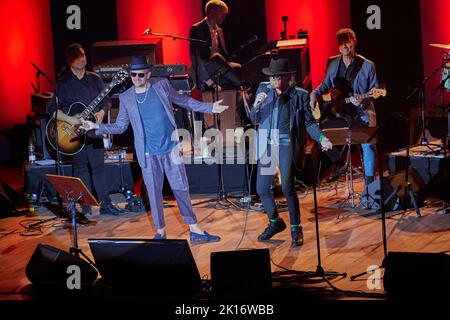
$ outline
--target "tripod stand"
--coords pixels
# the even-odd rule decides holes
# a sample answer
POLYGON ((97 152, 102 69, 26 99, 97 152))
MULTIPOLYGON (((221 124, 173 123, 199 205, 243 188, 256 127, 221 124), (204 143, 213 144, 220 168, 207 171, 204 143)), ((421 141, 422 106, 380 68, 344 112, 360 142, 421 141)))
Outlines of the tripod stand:
MULTIPOLYGON (((235 209, 240 210, 240 207, 229 199, 227 194, 225 190, 224 182, 223 163, 223 151, 221 156, 220 154, 218 163, 217 161, 219 183, 218 184, 217 199, 210 199, 193 204, 193 206, 199 205, 215 201, 215 205, 216 209, 224 209, 230 206, 234 207, 235 209)), ((216 69, 213 75, 215 82, 213 99, 213 103, 219 101, 219 87, 220 79, 230 70, 224 70, 220 67, 216 69)), ((214 114, 215 124, 217 130, 221 131, 221 121, 220 114, 214 114)), ((221 138, 219 143, 223 143, 221 138)), ((218 149, 222 152, 222 147, 218 149)))
MULTIPOLYGON (((438 146, 434 144, 430 144, 425 136, 425 101, 424 92, 426 83, 440 70, 445 66, 449 59, 443 59, 443 60, 439 67, 434 70, 429 76, 425 77, 421 83, 414 89, 406 99, 406 101, 410 101, 411 98, 417 94, 418 94, 418 100, 420 112, 420 140, 418 145, 425 146, 431 150, 429 151, 433 151, 430 146, 438 146)), ((411 118, 411 109, 409 113, 409 118, 411 118)), ((409 140, 408 143, 409 145, 409 140)))
POLYGON ((69 252, 78 256, 84 257, 91 265, 95 267, 94 263, 78 246, 77 224, 76 217, 76 204, 80 202, 87 205, 95 206, 99 205, 97 201, 79 178, 55 175, 47 174, 46 176, 66 203, 68 211, 72 219, 73 247, 69 247, 69 252))
MULTIPOLYGON (((343 200, 339 206, 339 210, 346 205, 350 205, 351 209, 356 207, 355 201, 355 197, 353 173, 353 167, 351 153, 351 145, 358 145, 368 143, 368 138, 378 129, 374 127, 351 127, 349 126, 344 128, 337 128, 323 129, 324 134, 330 139, 334 146, 345 145, 347 148, 347 158, 346 162, 347 166, 346 179, 346 193, 347 197, 343 200)), ((340 213, 337 218, 338 219, 342 218, 341 217, 340 213)))

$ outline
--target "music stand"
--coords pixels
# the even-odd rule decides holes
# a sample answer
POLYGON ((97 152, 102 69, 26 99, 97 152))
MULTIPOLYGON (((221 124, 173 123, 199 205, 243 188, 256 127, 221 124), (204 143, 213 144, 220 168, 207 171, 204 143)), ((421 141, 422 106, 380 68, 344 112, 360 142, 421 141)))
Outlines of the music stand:
POLYGON ((95 266, 92 260, 81 251, 78 247, 76 212, 76 204, 78 203, 93 206, 99 206, 99 204, 85 185, 80 178, 50 174, 46 174, 47 178, 59 194, 62 200, 67 203, 67 212, 72 215, 72 224, 73 232, 74 246, 69 248, 69 252, 78 256, 82 255, 91 265, 95 266))
MULTIPOLYGON (((347 166, 346 179, 346 199, 339 205, 339 209, 343 208, 351 200, 350 208, 355 208, 355 195, 353 181, 353 169, 351 155, 351 146, 355 144, 366 144, 378 128, 374 127, 357 128, 345 127, 343 128, 338 128, 322 129, 323 132, 332 143, 333 145, 337 146, 342 145, 347 146, 347 151, 346 162, 347 166)), ((376 144, 377 142, 376 138, 370 141, 371 144, 376 144)), ((340 219, 340 213, 337 218, 340 219)))

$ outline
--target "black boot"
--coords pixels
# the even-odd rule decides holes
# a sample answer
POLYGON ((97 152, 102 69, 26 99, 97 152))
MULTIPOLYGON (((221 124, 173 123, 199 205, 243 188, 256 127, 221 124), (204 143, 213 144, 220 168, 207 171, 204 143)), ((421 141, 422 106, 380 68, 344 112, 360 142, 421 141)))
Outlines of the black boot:
POLYGON ((282 231, 286 228, 286 224, 284 222, 282 218, 277 218, 279 219, 274 222, 270 222, 268 226, 260 236, 259 234, 258 241, 264 241, 268 240, 274 236, 276 234, 282 231))
POLYGON ((365 176, 365 184, 368 185, 374 181, 374 176, 365 176))
POLYGON ((297 226, 295 227, 291 227, 291 237, 292 241, 291 243, 291 247, 295 247, 302 246, 304 241, 303 236, 302 228, 301 226, 297 226))

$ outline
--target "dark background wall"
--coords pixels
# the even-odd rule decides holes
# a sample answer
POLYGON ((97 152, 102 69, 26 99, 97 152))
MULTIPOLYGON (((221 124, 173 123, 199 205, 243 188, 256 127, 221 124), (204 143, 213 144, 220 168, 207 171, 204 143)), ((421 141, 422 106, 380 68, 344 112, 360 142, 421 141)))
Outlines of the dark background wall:
MULTIPOLYGON (((225 34, 225 40, 229 53, 233 52, 254 35, 258 36, 258 40, 250 46, 243 50, 236 60, 237 62, 244 63, 253 57, 258 48, 267 43, 266 14, 265 0, 248 0, 244 1, 236 0, 229 0, 225 2, 229 8, 229 12, 222 26, 225 34)), ((205 16, 204 8, 208 0, 202 0, 202 8, 203 16, 205 16)))
POLYGON ((384 99, 380 99, 375 102, 377 111, 378 125, 383 127, 380 131, 385 147, 391 149, 406 144, 409 124, 403 120, 392 116, 395 112, 408 114, 410 108, 417 105, 416 99, 412 99, 408 102, 406 98, 412 91, 415 86, 419 84, 423 76, 422 39, 421 31, 420 0, 410 0, 406 6, 403 1, 369 0, 351 0, 351 25, 357 35, 357 52, 375 63, 379 83, 385 85, 388 91, 388 96, 384 99), (366 21, 368 16, 366 10, 369 5, 378 5, 381 10, 381 29, 371 30, 367 28, 366 21))
MULTIPOLYGON (((54 58, 57 73, 65 65, 64 56, 64 50, 67 45, 76 42, 80 43, 85 49, 88 58, 90 57, 90 46, 94 43, 98 41, 116 40, 118 33, 117 29, 116 0, 110 0, 97 1, 87 0, 50 0, 54 58), (67 8, 71 5, 79 5, 81 12, 81 29, 68 29, 66 22, 70 14, 66 13, 67 8)), ((88 69, 90 66, 90 61, 88 60, 88 69)))

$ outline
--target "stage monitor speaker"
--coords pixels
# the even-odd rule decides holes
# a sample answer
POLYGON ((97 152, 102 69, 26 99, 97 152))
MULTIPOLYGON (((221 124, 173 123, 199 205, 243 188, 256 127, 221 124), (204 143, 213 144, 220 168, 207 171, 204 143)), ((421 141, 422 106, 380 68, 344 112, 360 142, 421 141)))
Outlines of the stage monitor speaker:
POLYGON ((19 194, 5 182, 0 181, 0 217, 7 216, 13 214, 20 203, 21 202, 21 198, 19 194))
POLYGON ((88 241, 98 269, 102 277, 100 282, 112 287, 114 291, 121 295, 143 296, 161 298, 189 298, 201 289, 201 279, 187 240, 158 240, 136 239, 89 239, 88 241))
POLYGON ((47 285, 66 286, 67 279, 72 274, 68 272, 68 266, 75 265, 80 268, 81 282, 83 284, 91 284, 97 279, 97 271, 88 263, 79 257, 62 250, 46 244, 38 244, 26 267, 26 275, 30 282, 36 285, 47 285))
POLYGON ((443 253, 395 252, 389 252, 383 263, 385 270, 383 281, 385 290, 389 297, 396 299, 398 298, 429 299, 442 299, 449 300, 450 296, 450 257, 443 253))
POLYGON ((270 253, 268 249, 252 249, 250 250, 244 250, 217 252, 212 252, 210 257, 211 279, 213 292, 217 298, 235 298, 242 299, 268 296, 272 288, 272 282, 270 262, 270 253))
MULTIPOLYGON (((389 211, 402 209, 404 203, 407 208, 413 207, 409 194, 404 202, 405 192, 404 184, 405 178, 405 170, 404 170, 383 178, 384 197, 385 209, 389 211)), ((361 195, 361 199, 363 206, 375 209, 379 209, 381 204, 380 181, 381 180, 377 179, 368 185, 367 190, 365 188, 361 195)), ((408 171, 408 182, 411 183, 413 193, 415 194, 417 203, 420 206, 426 198, 425 189, 425 184, 416 169, 412 167, 408 171)))

